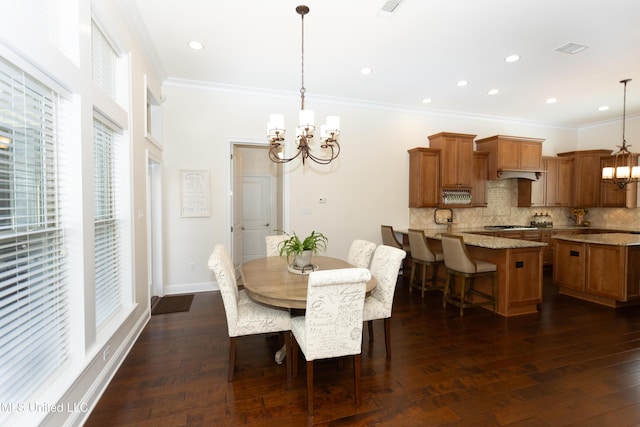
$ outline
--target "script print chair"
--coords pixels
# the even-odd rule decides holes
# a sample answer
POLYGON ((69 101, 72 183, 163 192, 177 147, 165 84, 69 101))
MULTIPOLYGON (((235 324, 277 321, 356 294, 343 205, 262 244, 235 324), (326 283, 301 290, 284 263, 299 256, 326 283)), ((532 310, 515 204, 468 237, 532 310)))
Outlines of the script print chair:
POLYGON ((377 245, 372 242, 364 240, 357 239, 352 242, 352 244, 348 253, 347 262, 355 267, 368 268, 372 257, 377 245))
POLYGON ((459 307, 459 313, 461 317, 465 308, 486 305, 491 305, 495 314, 497 305, 497 265, 481 260, 474 260, 467 251, 462 235, 442 234, 441 240, 444 257, 444 263, 448 272, 443 293, 443 309, 448 303, 459 307), (484 276, 491 276, 491 294, 475 289, 475 279, 484 276), (455 278, 461 279, 459 289, 455 290, 455 278))
MULTIPOLYGON (((228 333, 230 338, 229 355, 229 363, 228 382, 232 381, 235 367, 236 347, 236 338, 242 336, 279 332, 289 332, 291 327, 291 316, 287 310, 281 310, 256 303, 249 299, 243 291, 239 291, 232 262, 225 247, 221 245, 216 245, 208 261, 209 268, 213 271, 220 289, 227 320, 228 333)), ((290 333, 285 333, 286 348, 290 348, 290 333)))
POLYGON ((360 405, 360 362, 363 320, 363 310, 366 284, 371 278, 370 270, 363 268, 346 268, 311 272, 309 276, 305 316, 293 317, 291 321, 293 373, 297 374, 297 346, 301 349, 306 360, 308 409, 309 415, 313 415, 313 396, 314 360, 350 356, 354 356, 354 384, 356 405, 360 405))
POLYGON ((439 285, 438 272, 439 266, 443 264, 443 252, 432 251, 428 244, 423 230, 415 229, 408 229, 408 236, 411 253, 412 264, 409 283, 410 293, 414 287, 421 289, 421 296, 424 297, 426 286, 426 281, 427 271, 430 266, 431 270, 431 276, 429 280, 430 284, 429 290, 442 290, 443 286, 439 285), (414 282, 417 266, 421 266, 422 272, 422 276, 421 285, 419 286, 414 282))
POLYGON ((391 358, 390 323, 392 312, 393 299, 398 278, 398 272, 406 253, 400 249, 384 245, 380 245, 376 249, 371 262, 370 269, 372 276, 376 279, 377 285, 368 297, 367 295, 364 303, 363 320, 367 322, 369 335, 369 341, 373 341, 373 320, 384 319, 384 327, 386 354, 388 359, 391 358))
POLYGON ((266 250, 266 257, 274 256, 278 256, 281 254, 279 253, 280 247, 280 243, 289 238, 290 237, 285 234, 280 235, 273 235, 265 236, 266 250))
MULTIPOLYGON (((386 225, 381 225, 381 232, 383 245, 388 246, 394 247, 400 249, 404 251, 410 256, 410 245, 401 243, 397 238, 392 226, 386 225)), ((401 272, 400 270, 399 273, 404 274, 404 268, 401 268, 401 272)))

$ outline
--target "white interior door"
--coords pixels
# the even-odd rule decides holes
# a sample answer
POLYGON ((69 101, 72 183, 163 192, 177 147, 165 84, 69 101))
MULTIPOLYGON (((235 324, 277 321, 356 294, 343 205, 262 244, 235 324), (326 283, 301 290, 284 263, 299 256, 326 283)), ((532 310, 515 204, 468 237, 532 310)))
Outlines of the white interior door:
POLYGON ((233 146, 232 174, 233 178, 232 207, 232 236, 233 256, 234 267, 238 270, 243 258, 243 183, 242 179, 244 168, 244 155, 241 149, 236 145, 233 146))
POLYGON ((273 222, 271 195, 271 176, 243 176, 243 182, 242 196, 243 204, 243 230, 242 234, 243 256, 243 262, 266 256, 265 237, 267 234, 271 234, 274 227, 273 222))

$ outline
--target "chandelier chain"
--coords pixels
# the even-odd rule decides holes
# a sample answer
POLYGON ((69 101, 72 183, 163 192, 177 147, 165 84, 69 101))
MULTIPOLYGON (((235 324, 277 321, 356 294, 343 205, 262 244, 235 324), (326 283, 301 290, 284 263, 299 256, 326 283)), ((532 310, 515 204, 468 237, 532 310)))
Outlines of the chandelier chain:
POLYGON ((301 86, 300 90, 301 98, 301 109, 304 110, 304 106, 305 96, 306 89, 304 85, 304 55, 305 51, 304 50, 304 14, 301 14, 301 86))

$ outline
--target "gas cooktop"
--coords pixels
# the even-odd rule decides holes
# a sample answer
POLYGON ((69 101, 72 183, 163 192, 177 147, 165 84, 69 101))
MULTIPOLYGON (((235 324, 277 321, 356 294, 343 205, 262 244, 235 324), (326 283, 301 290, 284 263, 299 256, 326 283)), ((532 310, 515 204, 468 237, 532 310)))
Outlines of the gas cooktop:
POLYGON ((484 229, 492 231, 511 230, 517 231, 520 230, 537 230, 537 227, 529 225, 487 225, 489 226, 484 226, 484 229))

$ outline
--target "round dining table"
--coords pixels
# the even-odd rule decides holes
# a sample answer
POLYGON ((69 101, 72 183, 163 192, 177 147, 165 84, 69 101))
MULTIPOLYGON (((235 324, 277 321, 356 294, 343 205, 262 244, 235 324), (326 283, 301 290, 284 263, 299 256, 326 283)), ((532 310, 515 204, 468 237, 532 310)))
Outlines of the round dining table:
MULTIPOLYGON (((255 259, 241 264, 240 269, 241 278, 247 293, 254 300, 272 306, 291 309, 305 309, 308 283, 308 274, 312 269, 305 269, 304 272, 296 270, 288 265, 286 257, 274 256, 255 259)), ((311 261, 314 270, 321 270, 353 268, 351 264, 341 259, 323 256, 314 256, 311 261)), ((376 285, 376 281, 373 277, 366 285, 366 293, 372 292, 376 285)))

